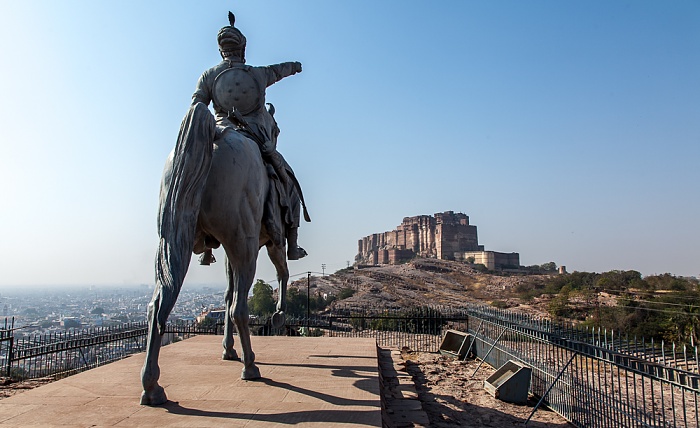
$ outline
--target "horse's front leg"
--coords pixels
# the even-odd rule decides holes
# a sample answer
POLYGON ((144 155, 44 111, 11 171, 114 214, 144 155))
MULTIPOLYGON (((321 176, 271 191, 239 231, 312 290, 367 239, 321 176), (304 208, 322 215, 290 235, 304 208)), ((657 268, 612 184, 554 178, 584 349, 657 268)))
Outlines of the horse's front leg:
POLYGON ((233 320, 231 314, 233 295, 233 290, 234 286, 232 278, 231 268, 227 257, 226 261, 228 284, 225 297, 226 309, 224 319, 225 319, 223 345, 224 350, 222 356, 222 360, 234 360, 239 361, 240 359, 234 347, 234 335, 233 320))
POLYGON ((229 265, 229 283, 233 285, 233 293, 232 314, 230 314, 236 325, 242 350, 242 361, 244 365, 242 372, 241 378, 245 380, 257 379, 261 377, 259 369, 254 363, 255 359, 255 355, 252 348, 248 323, 249 321, 249 314, 247 298, 249 289, 250 289, 255 271, 255 258, 252 258, 252 262, 248 266, 244 267, 238 266, 235 269, 229 265))
POLYGON ((146 358, 141 372, 141 376, 143 389, 141 397, 140 404, 153 406, 162 404, 166 402, 167 398, 163 387, 158 384, 160 373, 158 362, 162 336, 158 330, 158 324, 156 318, 158 310, 158 300, 155 294, 152 300, 148 307, 148 325, 147 348, 146 358))
POLYGON ((276 246, 270 243, 266 247, 269 257, 276 269, 279 288, 278 289, 278 300, 275 312, 272 317, 272 326, 277 329, 283 327, 285 323, 286 299, 286 294, 289 277, 289 272, 286 257, 286 252, 284 247, 276 246))

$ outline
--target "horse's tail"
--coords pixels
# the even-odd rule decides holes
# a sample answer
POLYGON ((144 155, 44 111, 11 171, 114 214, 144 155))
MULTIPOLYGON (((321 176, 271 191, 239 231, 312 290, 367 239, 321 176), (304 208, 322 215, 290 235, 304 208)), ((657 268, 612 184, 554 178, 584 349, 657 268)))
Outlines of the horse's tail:
POLYGON ((167 166, 161 185, 161 190, 158 223, 160 240, 155 264, 156 272, 156 284, 153 301, 160 334, 164 334, 167 318, 175 304, 189 266, 194 245, 195 236, 202 195, 212 162, 213 144, 216 130, 214 117, 203 103, 197 103, 191 107, 183 120, 172 156, 169 174, 167 166))

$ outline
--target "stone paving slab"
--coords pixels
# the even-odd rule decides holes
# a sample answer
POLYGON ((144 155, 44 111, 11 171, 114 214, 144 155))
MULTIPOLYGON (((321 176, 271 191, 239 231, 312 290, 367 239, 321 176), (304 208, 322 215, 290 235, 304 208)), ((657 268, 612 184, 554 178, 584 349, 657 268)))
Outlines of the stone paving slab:
POLYGON ((374 339, 332 338, 251 337, 262 379, 255 381, 240 380, 242 363, 221 360, 221 336, 198 336, 162 348, 160 359, 161 374, 160 383, 165 388, 169 401, 161 407, 140 406, 139 401, 141 391, 140 370, 146 354, 140 354, 97 368, 0 400, 0 427, 62 426, 67 427, 111 426, 118 427, 260 427, 294 425, 302 426, 381 427, 380 390, 378 376, 377 351, 374 339))

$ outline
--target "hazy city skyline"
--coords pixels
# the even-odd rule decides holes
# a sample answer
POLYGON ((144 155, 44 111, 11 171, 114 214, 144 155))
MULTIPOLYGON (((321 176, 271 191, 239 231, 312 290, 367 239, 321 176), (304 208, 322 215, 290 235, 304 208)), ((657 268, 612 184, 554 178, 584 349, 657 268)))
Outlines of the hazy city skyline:
MULTIPOLYGON (((313 222, 301 224, 300 243, 311 255, 290 265, 291 274, 334 271, 352 264, 360 237, 395 228, 404 217, 452 210, 468 214, 487 250, 520 253, 523 266, 554 261, 573 271, 637 270, 645 274, 700 275, 700 201, 698 197, 700 137, 700 4, 696 2, 489 2, 398 2, 255 1, 178 3, 125 1, 120 3, 29 1, 0 3, 0 48, 3 52, 0 88, 6 99, 0 107, 0 199, 0 289, 58 284, 153 284, 153 259, 157 247, 156 216, 160 175, 200 73, 220 61, 215 36, 231 9, 248 40, 247 61, 256 65, 300 60, 305 70, 269 88, 267 101, 275 104, 281 130, 279 148, 295 170, 303 186, 313 222)), ((209 268, 192 265, 185 284, 224 284, 223 252, 216 251, 219 262, 209 268)), ((256 277, 274 282, 274 269, 262 250, 256 277)))

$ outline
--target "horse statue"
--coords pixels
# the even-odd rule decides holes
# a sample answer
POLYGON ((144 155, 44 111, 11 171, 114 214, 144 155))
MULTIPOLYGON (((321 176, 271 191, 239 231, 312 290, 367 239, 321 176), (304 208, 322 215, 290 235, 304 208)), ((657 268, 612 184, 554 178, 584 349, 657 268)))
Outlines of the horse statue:
POLYGON ((226 315, 222 358, 226 360, 239 360, 234 345, 233 322, 237 329, 242 350, 242 379, 250 380, 260 378, 251 344, 248 322, 249 315, 247 299, 254 277, 259 250, 265 245, 270 258, 276 268, 280 286, 277 310, 273 317, 273 327, 278 328, 284 324, 285 296, 289 275, 284 241, 275 243, 264 225, 263 216, 265 201, 272 184, 257 143, 243 134, 228 127, 217 140, 215 120, 205 104, 196 102, 189 110, 182 122, 176 146, 166 161, 161 184, 158 223, 160 240, 156 258, 156 282, 153 297, 148 306, 148 329, 146 358, 141 372, 142 386, 141 405, 159 405, 168 401, 164 389, 158 382, 160 371, 158 361, 162 336, 165 332, 167 319, 174 306, 188 269, 192 252, 201 253, 205 247, 222 245, 226 255, 227 290, 225 295, 226 315))

